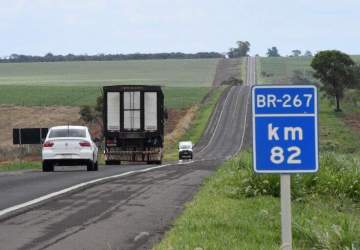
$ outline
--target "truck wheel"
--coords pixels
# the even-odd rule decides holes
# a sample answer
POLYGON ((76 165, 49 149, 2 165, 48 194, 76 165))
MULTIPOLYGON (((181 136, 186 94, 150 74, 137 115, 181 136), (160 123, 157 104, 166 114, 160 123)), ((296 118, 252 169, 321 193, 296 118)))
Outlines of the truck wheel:
POLYGON ((43 162, 42 165, 42 171, 45 172, 52 172, 54 169, 54 165, 52 163, 48 162, 43 162))

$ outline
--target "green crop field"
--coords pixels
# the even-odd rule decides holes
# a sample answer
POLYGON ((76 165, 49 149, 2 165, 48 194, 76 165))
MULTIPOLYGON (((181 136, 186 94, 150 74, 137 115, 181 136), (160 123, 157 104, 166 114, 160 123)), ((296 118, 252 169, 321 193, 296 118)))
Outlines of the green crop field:
POLYGON ((201 100, 212 84, 218 59, 187 59, 181 60, 171 59, 169 60, 144 60, 110 61, 66 62, 38 63, 6 63, 0 64, 0 104, 9 104, 29 106, 51 106, 55 105, 66 106, 94 105, 97 96, 101 95, 101 86, 119 84, 135 84, 158 85, 164 86, 166 107, 179 108, 186 107, 201 100))
POLYGON ((270 58, 260 58, 260 59, 257 65, 258 67, 258 78, 261 83, 286 83, 293 73, 294 70, 299 70, 305 74, 311 70, 310 64, 313 57, 272 57, 270 58), (263 72, 264 73, 269 76, 264 76, 263 72))
POLYGON ((117 61, 98 61, 76 62, 25 63, 4 63, 0 64, 0 85, 41 85, 62 86, 66 85, 75 86, 97 86, 117 84, 141 84, 184 87, 197 86, 195 87, 211 86, 215 72, 218 59, 185 59, 183 60, 173 59, 167 60, 139 60, 117 61))
MULTIPOLYGON (((97 96, 101 96, 101 87, 91 86, 31 86, 27 85, 23 86, 17 85, 0 85, 0 104, 7 104, 27 106, 72 106, 95 105, 97 96)), ((163 89, 165 97, 165 105, 169 108, 183 108, 199 102, 207 93, 209 89, 208 87, 164 87, 163 89)))
MULTIPOLYGON (((293 74, 294 70, 298 70, 302 72, 307 78, 312 79, 312 69, 310 65, 313 57, 263 57, 258 60, 257 66, 257 70, 258 78, 260 83, 275 83, 280 84, 289 83, 289 79, 293 74)), ((352 57, 356 63, 360 63, 360 56, 356 55, 352 57)))

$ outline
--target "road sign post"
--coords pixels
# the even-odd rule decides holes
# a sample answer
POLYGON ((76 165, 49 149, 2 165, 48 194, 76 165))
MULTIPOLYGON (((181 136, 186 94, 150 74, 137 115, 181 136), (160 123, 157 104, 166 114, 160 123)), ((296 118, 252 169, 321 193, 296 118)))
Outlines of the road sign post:
POLYGON ((281 211, 282 249, 292 249, 291 218, 291 173, 313 173, 318 171, 318 109, 317 90, 315 86, 299 85, 257 85, 252 88, 253 141, 253 164, 255 173, 277 173, 281 175, 281 211))
POLYGON ((280 178, 281 198, 281 234, 282 244, 281 249, 291 249, 292 245, 292 241, 291 220, 291 175, 289 174, 281 174, 280 178))

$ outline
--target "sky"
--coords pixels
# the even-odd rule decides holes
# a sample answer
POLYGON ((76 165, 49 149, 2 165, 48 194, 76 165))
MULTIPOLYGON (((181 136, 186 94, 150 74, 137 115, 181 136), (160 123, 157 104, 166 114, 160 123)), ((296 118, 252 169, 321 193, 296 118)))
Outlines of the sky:
POLYGON ((211 51, 226 52, 240 40, 251 42, 251 55, 265 55, 268 47, 277 46, 281 55, 290 54, 292 49, 309 50, 313 52, 328 49, 337 49, 350 54, 360 54, 360 19, 359 14, 360 0, 246 0, 103 0, 0 0, 0 56, 7 56, 13 53, 32 55, 43 55, 49 52, 56 54, 69 54, 127 53, 187 52, 211 51))

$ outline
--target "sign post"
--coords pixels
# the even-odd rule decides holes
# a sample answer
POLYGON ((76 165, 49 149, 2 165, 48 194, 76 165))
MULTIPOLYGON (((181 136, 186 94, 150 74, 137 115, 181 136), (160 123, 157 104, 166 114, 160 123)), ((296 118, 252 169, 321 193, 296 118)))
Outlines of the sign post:
POLYGON ((291 216, 291 175, 289 174, 281 174, 280 178, 281 194, 281 234, 282 244, 281 249, 291 249, 292 245, 291 216))
POLYGON ((315 86, 305 85, 255 85, 252 89, 253 141, 253 164, 255 173, 277 173, 281 175, 281 221, 282 249, 292 249, 291 218, 291 173, 314 173, 318 171, 318 111, 317 90, 315 86))

